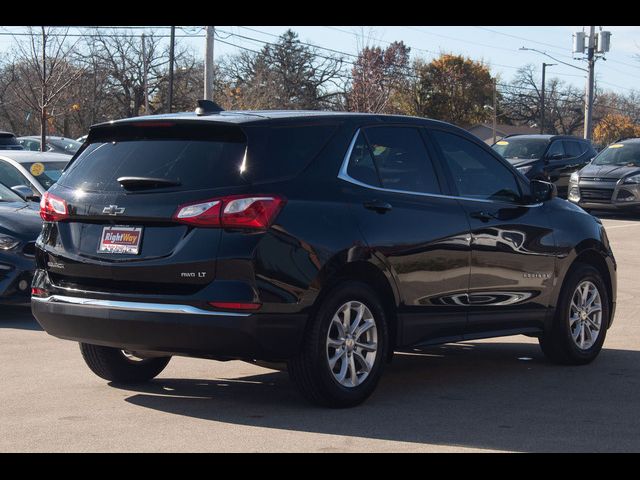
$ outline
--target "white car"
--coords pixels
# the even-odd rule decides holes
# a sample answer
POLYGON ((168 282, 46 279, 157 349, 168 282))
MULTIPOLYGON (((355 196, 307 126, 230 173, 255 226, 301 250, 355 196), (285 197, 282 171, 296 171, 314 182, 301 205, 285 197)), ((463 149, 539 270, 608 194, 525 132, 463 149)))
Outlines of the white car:
POLYGON ((8 186, 24 196, 29 193, 24 187, 29 188, 34 196, 41 197, 58 179, 71 157, 67 155, 47 152, 36 152, 25 150, 17 151, 0 151, 0 183, 8 186))

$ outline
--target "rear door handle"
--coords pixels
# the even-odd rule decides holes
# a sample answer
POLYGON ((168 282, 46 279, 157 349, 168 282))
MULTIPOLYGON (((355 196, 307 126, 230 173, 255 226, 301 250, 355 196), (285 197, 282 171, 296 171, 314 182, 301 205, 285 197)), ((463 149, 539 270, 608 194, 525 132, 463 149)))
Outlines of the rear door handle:
POLYGON ((496 218, 494 214, 484 211, 478 211, 476 212, 472 212, 470 215, 472 218, 482 220, 480 221, 486 222, 494 218, 496 218))
POLYGON ((364 202, 364 207, 368 209, 373 210, 379 213, 385 213, 388 211, 392 210, 392 205, 387 202, 382 201, 378 200, 373 200, 364 202))

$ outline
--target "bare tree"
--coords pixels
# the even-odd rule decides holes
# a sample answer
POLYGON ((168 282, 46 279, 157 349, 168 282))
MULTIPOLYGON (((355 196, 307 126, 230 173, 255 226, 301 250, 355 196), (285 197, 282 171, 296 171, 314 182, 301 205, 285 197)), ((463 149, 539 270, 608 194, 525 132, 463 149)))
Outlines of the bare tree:
POLYGON ((28 27, 28 39, 25 43, 16 39, 16 48, 14 60, 11 66, 11 78, 10 87, 16 98, 29 108, 40 113, 41 151, 46 150, 46 138, 48 122, 52 120, 49 111, 54 108, 62 93, 82 74, 82 70, 69 61, 69 57, 75 46, 67 41, 68 28, 64 29, 43 26, 38 30, 28 27))
MULTIPOLYGON (((115 117, 130 117, 140 115, 145 104, 145 96, 151 98, 157 94, 162 82, 166 81, 165 71, 168 64, 168 46, 163 44, 162 39, 153 32, 146 32, 144 36, 144 47, 142 36, 123 30, 109 31, 95 29, 89 33, 81 61, 92 66, 93 70, 106 73, 102 90, 110 100, 111 108, 107 115, 115 117)), ((151 114, 156 112, 151 104, 151 114)), ((178 61, 179 53, 175 59, 178 61)))
MULTIPOLYGON (((582 127, 584 119, 584 96, 580 89, 564 83, 556 78, 551 78, 546 82, 545 91, 545 133, 562 134, 569 134, 578 133, 582 127)), ((502 105, 505 117, 515 124, 537 125, 540 118, 541 90, 536 69, 533 65, 526 65, 519 70, 510 84, 502 90, 502 105)))

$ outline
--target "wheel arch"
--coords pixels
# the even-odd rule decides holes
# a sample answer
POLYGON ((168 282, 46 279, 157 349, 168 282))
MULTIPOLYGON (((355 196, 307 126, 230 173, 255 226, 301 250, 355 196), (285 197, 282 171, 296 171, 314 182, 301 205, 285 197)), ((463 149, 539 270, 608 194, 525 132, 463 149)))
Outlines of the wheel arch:
POLYGON ((387 316, 390 340, 389 356, 391 355, 401 333, 401 329, 397 314, 397 309, 400 303, 400 297, 394 275, 383 261, 374 256, 363 258, 335 265, 323 272, 320 284, 320 289, 313 303, 312 311, 316 310, 332 289, 342 281, 359 281, 371 287, 378 295, 387 316))
POLYGON ((574 253, 574 257, 569 263, 562 276, 562 282, 559 287, 557 295, 554 302, 554 311, 557 306, 567 278, 576 267, 580 264, 587 264, 597 269, 601 276, 607 289, 607 295, 609 306, 610 315, 608 328, 612 323, 615 304, 615 281, 612 275, 611 267, 607 260, 608 254, 603 251, 602 245, 594 244, 582 245, 582 248, 577 248, 574 253))

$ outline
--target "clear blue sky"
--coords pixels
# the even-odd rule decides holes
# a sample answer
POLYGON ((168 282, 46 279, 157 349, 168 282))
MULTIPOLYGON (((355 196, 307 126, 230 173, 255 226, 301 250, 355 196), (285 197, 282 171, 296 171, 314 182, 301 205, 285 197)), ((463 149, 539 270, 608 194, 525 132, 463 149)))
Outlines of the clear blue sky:
MULTIPOLYGON (((237 52, 239 47, 257 50, 266 42, 273 42, 276 36, 290 28, 298 33, 302 41, 354 55, 363 44, 384 46, 389 42, 401 40, 412 48, 412 56, 430 59, 442 53, 462 54, 476 60, 482 60, 491 66, 492 73, 500 75, 502 81, 509 82, 518 67, 531 63, 540 68, 542 62, 556 63, 549 58, 537 53, 518 50, 523 46, 542 50, 562 61, 584 68, 586 63, 574 59, 571 52, 573 32, 582 30, 584 26, 490 26, 486 27, 458 26, 222 26, 216 26, 219 35, 215 45, 215 57, 237 52)), ((604 30, 612 31, 611 52, 606 56, 607 60, 596 62, 596 78, 600 88, 625 93, 638 88, 640 76, 640 26, 603 26, 604 30)), ((584 73, 574 68, 560 64, 547 69, 547 78, 555 76, 582 89, 585 82, 584 73)), ((201 57, 204 52, 203 27, 180 27, 177 35, 189 35, 181 40, 191 45, 201 57)), ((12 36, 0 36, 0 52, 6 51, 14 41, 12 36)), ((0 33, 25 31, 22 27, 2 27, 0 33)), ((169 29, 156 29, 167 34, 169 29)))

